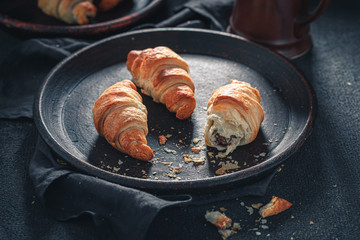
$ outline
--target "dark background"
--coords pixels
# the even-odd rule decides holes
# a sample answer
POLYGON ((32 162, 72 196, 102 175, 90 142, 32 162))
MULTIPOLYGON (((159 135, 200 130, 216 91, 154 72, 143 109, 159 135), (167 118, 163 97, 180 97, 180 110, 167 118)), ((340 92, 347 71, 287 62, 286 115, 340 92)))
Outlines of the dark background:
MULTIPOLYGON (((152 224, 146 239, 221 239, 215 228, 204 220, 205 211, 222 207, 227 209, 226 214, 236 222, 240 222, 243 228, 239 233, 229 239, 357 239, 360 234, 359 214, 360 178, 359 156, 360 106, 359 66, 360 62, 360 25, 359 4, 350 0, 342 1, 334 0, 326 12, 310 26, 314 44, 309 53, 293 62, 310 82, 314 89, 318 100, 317 116, 312 134, 298 152, 285 162, 272 181, 264 197, 246 197, 199 206, 169 208, 162 211, 152 224), (256 211, 251 216, 242 204, 249 205, 260 202, 267 203, 273 195, 285 198, 294 204, 291 208, 282 214, 269 218, 265 224, 269 229, 263 229, 257 221, 260 217, 256 211)), ((108 235, 104 229, 94 227, 91 219, 86 215, 74 220, 63 222, 56 221, 47 212, 35 195, 32 184, 28 176, 28 163, 34 152, 37 131, 31 119, 21 118, 17 119, 0 119, 0 239, 107 239, 108 235)), ((0 63, 21 43, 27 39, 0 29, 0 63)), ((168 1, 162 8, 167 9, 181 3, 181 1, 168 1)), ((156 16, 147 20, 151 23, 167 17, 156 14, 156 16)))

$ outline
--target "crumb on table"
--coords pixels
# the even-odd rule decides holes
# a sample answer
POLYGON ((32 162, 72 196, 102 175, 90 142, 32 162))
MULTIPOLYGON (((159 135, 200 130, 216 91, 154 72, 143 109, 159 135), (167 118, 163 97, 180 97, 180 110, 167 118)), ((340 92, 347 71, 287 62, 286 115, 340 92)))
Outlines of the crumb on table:
POLYGON ((260 208, 259 213, 263 218, 265 218, 271 216, 276 215, 286 210, 292 206, 292 203, 291 203, 284 199, 274 196, 273 196, 270 202, 260 208))

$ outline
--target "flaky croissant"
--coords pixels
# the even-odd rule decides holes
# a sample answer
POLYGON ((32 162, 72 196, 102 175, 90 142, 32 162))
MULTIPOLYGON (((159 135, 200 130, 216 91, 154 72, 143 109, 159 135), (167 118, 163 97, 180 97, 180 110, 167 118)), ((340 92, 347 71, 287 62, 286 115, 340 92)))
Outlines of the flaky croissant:
POLYGON ((211 147, 214 147, 221 151, 226 150, 225 154, 227 155, 235 150, 237 146, 245 145, 253 141, 259 132, 260 126, 264 118, 264 112, 260 104, 260 95, 257 89, 253 88, 250 84, 240 81, 232 80, 231 84, 223 86, 215 90, 208 102, 207 107, 207 117, 204 130, 205 144, 211 147))
POLYGON ((97 130, 100 136, 104 136, 107 141, 115 148, 120 151, 129 155, 134 158, 147 161, 153 158, 153 151, 147 144, 146 135, 148 134, 147 119, 147 110, 144 104, 143 106, 141 95, 136 91, 136 86, 129 80, 124 80, 107 88, 95 102, 93 108, 93 118, 96 130, 97 130))
POLYGON ((138 87, 142 88, 142 92, 147 95, 152 97, 155 102, 159 102, 166 105, 167 109, 171 112, 176 113, 176 117, 180 119, 185 119, 190 117, 196 106, 196 101, 194 95, 195 86, 189 74, 189 68, 185 60, 176 53, 167 47, 159 46, 160 47, 150 48, 143 50, 133 50, 129 52, 127 59, 127 69, 131 72, 134 82, 138 87))
POLYGON ((98 5, 98 8, 94 5, 93 0, 38 0, 38 7, 46 14, 50 16, 55 17, 67 23, 72 24, 79 24, 81 25, 88 24, 90 18, 94 18, 96 16, 98 9, 101 11, 107 11, 111 9, 117 5, 117 4, 123 0, 101 0, 98 5))

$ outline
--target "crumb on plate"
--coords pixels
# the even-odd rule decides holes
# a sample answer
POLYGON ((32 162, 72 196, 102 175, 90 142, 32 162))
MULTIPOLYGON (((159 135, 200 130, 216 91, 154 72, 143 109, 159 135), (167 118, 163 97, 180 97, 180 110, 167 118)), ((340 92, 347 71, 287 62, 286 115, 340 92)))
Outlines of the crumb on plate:
POLYGON ((167 139, 165 136, 161 135, 158 137, 158 140, 160 145, 164 145, 166 143, 167 139))

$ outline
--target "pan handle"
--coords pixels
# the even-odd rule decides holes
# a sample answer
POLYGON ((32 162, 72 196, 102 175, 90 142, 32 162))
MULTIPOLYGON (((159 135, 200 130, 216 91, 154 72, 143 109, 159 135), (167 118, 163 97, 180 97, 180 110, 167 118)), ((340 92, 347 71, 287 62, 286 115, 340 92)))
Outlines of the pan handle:
POLYGON ((321 15, 323 14, 328 7, 331 1, 332 0, 321 0, 319 4, 315 10, 309 14, 305 16, 302 16, 302 17, 295 20, 295 25, 294 29, 295 33, 295 36, 299 37, 304 36, 303 31, 306 31, 308 28, 309 24, 315 20, 321 15))

